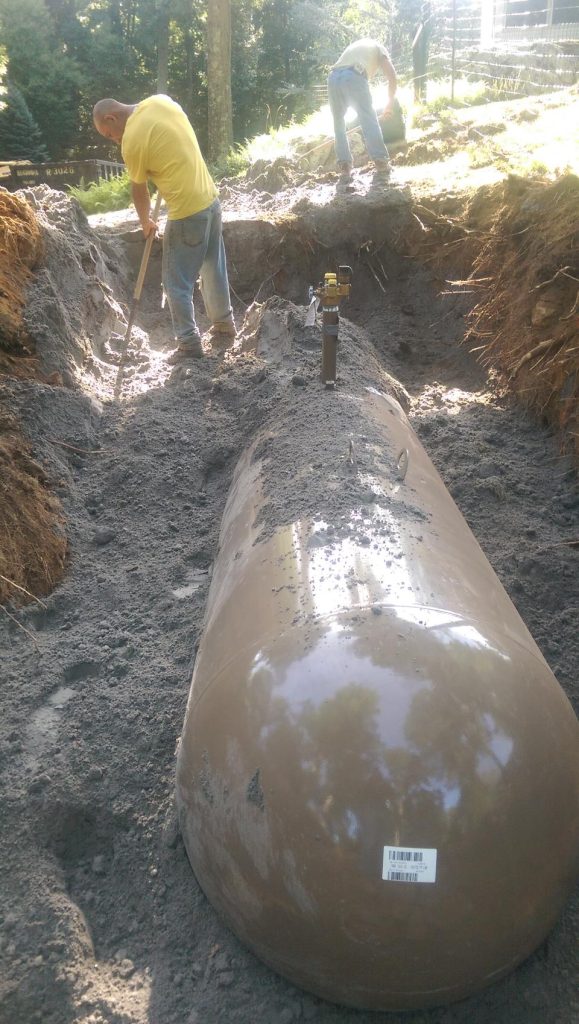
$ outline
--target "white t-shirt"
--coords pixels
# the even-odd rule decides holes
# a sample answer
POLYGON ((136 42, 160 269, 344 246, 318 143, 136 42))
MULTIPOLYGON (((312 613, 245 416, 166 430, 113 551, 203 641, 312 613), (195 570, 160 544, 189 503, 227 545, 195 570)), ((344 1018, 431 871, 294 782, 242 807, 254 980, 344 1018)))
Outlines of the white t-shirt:
POLYGON ((353 66, 364 71, 369 79, 373 78, 380 69, 384 57, 389 58, 388 53, 384 46, 375 40, 369 39, 362 39, 351 44, 347 47, 332 68, 353 66))

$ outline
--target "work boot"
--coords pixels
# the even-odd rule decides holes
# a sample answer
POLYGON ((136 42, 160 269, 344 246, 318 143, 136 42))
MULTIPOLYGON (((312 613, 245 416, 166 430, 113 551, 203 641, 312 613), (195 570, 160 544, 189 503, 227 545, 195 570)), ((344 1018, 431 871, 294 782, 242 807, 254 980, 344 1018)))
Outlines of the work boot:
POLYGON ((236 328, 232 319, 224 321, 218 321, 211 325, 203 340, 210 344, 213 349, 218 350, 223 350, 231 346, 236 337, 236 328))
POLYGON ((184 361, 191 359, 198 359, 204 357, 204 351, 200 339, 180 345, 167 357, 167 364, 171 366, 175 366, 180 364, 184 361))
POLYGON ((335 192, 340 193, 348 194, 354 192, 354 185, 352 179, 352 163, 346 161, 338 163, 339 177, 335 192))
POLYGON ((232 337, 236 337, 236 328, 233 319, 228 319, 224 321, 215 321, 209 329, 210 334, 215 335, 226 335, 232 337))
POLYGON ((375 169, 374 178, 376 180, 385 182, 389 180, 391 172, 391 166, 388 160, 384 159, 374 160, 375 169))

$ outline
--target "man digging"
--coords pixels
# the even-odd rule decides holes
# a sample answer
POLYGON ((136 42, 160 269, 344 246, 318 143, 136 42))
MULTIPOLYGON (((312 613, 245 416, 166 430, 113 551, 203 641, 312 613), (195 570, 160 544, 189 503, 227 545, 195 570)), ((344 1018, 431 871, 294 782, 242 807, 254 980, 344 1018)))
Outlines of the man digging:
POLYGON ((147 181, 151 179, 166 202, 168 217, 163 239, 163 285, 169 304, 177 347, 167 360, 172 365, 204 355, 200 333, 195 320, 193 293, 199 274, 201 291, 207 314, 211 321, 209 334, 212 344, 231 343, 236 334, 232 311, 222 230, 221 207, 217 190, 201 154, 195 133, 185 113, 177 103, 165 95, 153 95, 137 104, 125 104, 109 98, 100 100, 94 107, 93 118, 96 129, 101 135, 118 143, 130 177, 132 197, 146 239, 157 228, 151 217, 151 207, 147 181))
POLYGON ((346 185, 351 177, 353 163, 345 125, 345 115, 349 107, 353 107, 357 113, 368 154, 375 164, 377 181, 387 181, 390 173, 389 154, 384 142, 378 118, 373 106, 369 83, 379 72, 383 73, 388 83, 389 97, 383 116, 390 110, 397 88, 396 73, 385 48, 377 40, 363 39, 348 45, 330 71, 328 78, 328 96, 334 122, 335 148, 341 182, 346 185))

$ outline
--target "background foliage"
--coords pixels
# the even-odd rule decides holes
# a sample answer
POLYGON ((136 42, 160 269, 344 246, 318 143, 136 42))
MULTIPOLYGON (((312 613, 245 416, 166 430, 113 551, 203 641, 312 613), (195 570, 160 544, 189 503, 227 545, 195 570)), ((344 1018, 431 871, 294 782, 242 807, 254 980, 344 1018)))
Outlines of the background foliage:
POLYGON ((43 145, 40 131, 22 95, 17 88, 8 81, 0 89, 0 154, 2 159, 13 161, 27 159, 33 162, 40 162, 48 160, 48 153, 43 145))
MULTIPOLYGON (((51 159, 90 155, 117 158, 117 149, 95 135, 91 121, 92 105, 107 95, 132 103, 156 91, 157 71, 156 38, 166 0, 0 0, 0 60, 3 54, 11 86, 17 89, 39 130, 38 145, 44 145, 51 159)), ((395 63, 407 56, 421 0, 232 0, 232 81, 235 141, 242 142, 246 137, 306 115, 318 105, 320 93, 311 87, 323 86, 328 68, 348 43, 366 34, 382 40, 390 49, 395 63)), ((168 92, 185 107, 204 147, 207 134, 207 91, 204 36, 207 0, 169 0, 170 55, 168 92)))

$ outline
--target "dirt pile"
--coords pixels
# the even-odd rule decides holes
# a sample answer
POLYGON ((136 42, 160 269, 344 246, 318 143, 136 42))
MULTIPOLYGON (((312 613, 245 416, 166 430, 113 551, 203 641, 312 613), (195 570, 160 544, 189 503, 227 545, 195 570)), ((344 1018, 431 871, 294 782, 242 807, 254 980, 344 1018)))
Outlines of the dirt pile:
POLYGON ((18 409, 12 379, 29 378, 28 404, 35 410, 47 384, 78 385, 80 368, 99 343, 103 344, 122 312, 112 292, 112 282, 122 277, 111 246, 103 245, 95 236, 78 204, 45 186, 12 195, 0 189, 0 369, 5 380, 0 395, 0 603, 22 604, 34 597, 48 594, 60 579, 66 566, 67 546, 60 503, 50 490, 62 478, 58 467, 50 474, 34 458, 19 424, 32 416, 29 408, 18 409))
POLYGON ((26 287, 30 279, 32 268, 37 264, 42 252, 41 231, 37 220, 29 205, 19 196, 0 189, 0 370, 13 374, 15 367, 14 355, 30 355, 31 343, 24 324, 23 313, 26 295, 26 287))
POLYGON ((483 295, 472 311, 466 341, 481 349, 479 357, 485 366, 495 366, 504 372, 522 402, 562 432, 564 447, 579 456, 579 267, 577 256, 579 249, 579 178, 567 174, 555 182, 533 181, 512 177, 492 189, 491 204, 495 211, 487 236, 472 266, 472 278, 483 286, 483 295))
MULTIPOLYGON (((1 406, 4 395, 0 393, 0 603, 24 604, 32 596, 46 595, 53 589, 63 572, 66 559, 67 545, 63 530, 60 504, 50 492, 46 473, 32 457, 30 447, 22 435, 18 420, 1 406)), ((41 259, 43 251, 42 234, 38 220, 29 204, 19 196, 0 190, 0 366, 3 376, 18 377, 36 376, 37 360, 32 357, 34 342, 25 326, 24 313, 27 289, 33 269, 41 259)))
MULTIPOLYGON (((294 162, 286 158, 280 157, 273 161, 262 159, 255 161, 249 168, 246 174, 246 180, 251 183, 253 187, 271 194, 282 190, 295 183, 296 175, 294 162)), ((298 175, 301 179, 304 175, 298 175)))
POLYGON ((412 208, 416 229, 409 239, 411 255, 429 265, 444 282, 442 294, 452 294, 470 307, 464 340, 485 367, 498 371, 521 403, 560 432, 562 450, 579 456, 579 350, 577 343, 579 324, 579 266, 577 259, 579 236, 579 178, 567 173, 554 181, 509 176, 497 183, 456 194, 451 192, 413 201, 412 208))
POLYGON ((99 356, 106 347, 109 337, 125 323, 124 313, 116 297, 126 291, 125 259, 117 243, 98 240, 79 204, 62 193, 43 185, 13 194, 0 190, 0 369, 11 377, 32 377, 50 383, 74 386, 81 382, 80 370, 93 355, 99 356))
MULTIPOLYGON (((445 160, 473 144, 480 148, 488 138, 504 131, 505 125, 497 122, 475 123, 467 119, 460 121, 447 114, 444 118, 425 118, 415 122, 415 129, 423 124, 424 130, 420 132, 420 138, 409 145, 405 150, 394 155, 392 162, 397 166, 411 166, 445 160), (432 120, 432 127, 428 126, 432 120)), ((489 163, 493 158, 492 146, 489 152, 489 163)), ((496 155, 500 155, 500 149, 496 149, 496 155)))
POLYGON ((375 470, 372 453, 381 450, 381 438, 366 435, 358 443, 362 446, 355 458, 360 467, 360 475, 352 474, 353 440, 359 427, 358 403, 369 387, 394 397, 406 411, 411 403, 408 393, 398 380, 382 366, 366 334, 345 318, 340 319, 337 358, 337 389, 324 390, 321 385, 320 325, 305 325, 304 308, 273 295, 263 303, 254 303, 247 311, 240 335, 240 350, 265 361, 278 384, 279 392, 274 408, 260 428, 261 436, 253 456, 263 460, 264 502, 259 521, 261 540, 285 525, 310 517, 337 523, 338 532, 342 527, 355 533, 359 525, 343 527, 351 506, 365 507, 373 500, 368 482, 375 470), (349 398, 338 401, 342 388, 349 398))
POLYGON ((50 492, 46 473, 32 457, 30 447, 23 438, 16 419, 0 407, 0 604, 9 601, 19 606, 29 600, 31 594, 37 597, 50 593, 63 574, 66 562, 67 546, 60 503, 50 492))
POLYGON ((32 209, 42 232, 44 255, 29 289, 25 315, 27 331, 34 340, 42 374, 53 378, 52 382, 74 387, 80 380, 79 370, 94 353, 98 353, 125 318, 115 295, 124 292, 125 276, 120 250, 112 243, 101 242, 92 230, 79 204, 62 193, 41 185, 19 193, 32 209))

